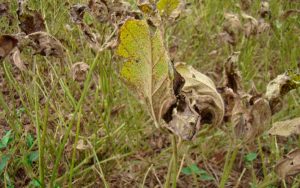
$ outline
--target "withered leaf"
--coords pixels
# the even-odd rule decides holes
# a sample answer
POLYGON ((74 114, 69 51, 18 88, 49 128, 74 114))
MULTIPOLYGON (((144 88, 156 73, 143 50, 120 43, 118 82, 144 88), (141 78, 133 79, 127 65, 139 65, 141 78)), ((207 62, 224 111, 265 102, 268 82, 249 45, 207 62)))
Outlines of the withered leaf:
POLYGON ((235 52, 230 56, 228 57, 225 63, 224 68, 224 74, 225 76, 224 83, 223 85, 229 88, 230 88, 236 93, 240 90, 242 89, 241 80, 241 74, 238 69, 238 64, 240 52, 235 52))
POLYGON ((84 140, 80 139, 77 144, 76 147, 76 149, 81 151, 86 150, 91 148, 89 145, 85 144, 84 140))
POLYGON ((281 109, 282 105, 282 97, 290 91, 299 87, 300 85, 300 76, 291 72, 288 72, 277 76, 274 80, 270 81, 267 87, 265 95, 266 99, 269 101, 271 108, 273 114, 277 112, 281 109))
POLYGON ((4 59, 17 45, 18 44, 18 40, 14 37, 10 35, 3 35, 1 36, 0 37, 0 61, 4 59))
POLYGON ((261 4, 260 12, 260 16, 263 18, 269 17, 271 16, 271 12, 269 2, 265 1, 262 1, 261 4))
POLYGON ((276 164, 275 169, 275 171, 280 178, 284 179, 289 176, 293 176, 299 174, 300 172, 300 149, 295 149, 290 152, 276 164))
POLYGON ((173 108, 171 116, 172 117, 171 119, 166 126, 167 130, 168 129, 176 135, 178 135, 184 140, 190 140, 194 137, 197 132, 201 127, 201 117, 195 110, 188 100, 188 99, 183 96, 182 97, 182 98, 178 100, 177 108, 173 108))
POLYGON ((233 35, 238 35, 242 30, 242 25, 240 20, 238 16, 238 15, 230 13, 226 13, 224 14, 225 20, 224 24, 223 22, 223 26, 224 32, 225 30, 228 34, 233 35))
POLYGON ((34 32, 36 33, 32 33, 26 36, 31 42, 31 44, 30 44, 35 50, 35 54, 39 54, 43 56, 52 56, 60 58, 64 57, 65 48, 63 46, 60 41, 53 36, 45 32, 34 32))
POLYGON ((89 69, 89 65, 83 62, 78 62, 74 64, 73 64, 71 68, 71 71, 73 80, 78 81, 80 82, 85 80, 86 78, 87 73, 89 69))
POLYGON ((9 4, 6 2, 2 3, 0 3, 0 17, 7 14, 7 13, 9 9, 9 4))
POLYGON ((19 26, 21 30, 27 34, 29 34, 40 31, 46 31, 45 21, 42 15, 37 11, 28 10, 25 14, 25 12, 19 15, 18 18, 20 22, 19 26))
MULTIPOLYGON (((178 63, 175 67, 179 74, 184 78, 185 82, 181 92, 186 98, 191 106, 201 117, 201 124, 207 123, 216 126, 220 125, 223 120, 224 114, 224 104, 223 100, 221 96, 217 91, 216 86, 210 78, 196 70, 192 66, 188 66, 182 63, 178 63)), ((195 124, 196 126, 196 121, 195 124)))
POLYGON ((248 21, 244 26, 244 30, 245 34, 246 37, 250 37, 252 35, 256 35, 258 32, 258 21, 253 17, 244 13, 243 12, 242 17, 248 21))
POLYGON ((252 0, 240 0, 240 6, 242 10, 246 10, 245 11, 250 9, 252 4, 252 0))
POLYGON ((274 123, 272 128, 267 132, 272 135, 276 135, 286 137, 290 136, 294 134, 300 134, 300 117, 296 118, 288 120, 276 122, 274 123))
POLYGON ((22 62, 21 57, 20 50, 18 48, 14 48, 14 50, 10 53, 9 58, 12 63, 20 70, 22 71, 26 70, 26 65, 25 67, 23 60, 22 62))
POLYGON ((288 17, 293 15, 298 14, 300 15, 300 9, 291 9, 286 11, 279 17, 284 20, 288 18, 288 17))
POLYGON ((88 7, 86 5, 76 4, 77 5, 73 5, 70 9, 70 15, 73 22, 79 24, 77 23, 81 23, 83 20, 84 15, 85 11, 88 7))
POLYGON ((144 13, 150 15, 154 14, 155 10, 155 4, 151 2, 149 1, 151 0, 137 0, 137 5, 140 10, 144 13))

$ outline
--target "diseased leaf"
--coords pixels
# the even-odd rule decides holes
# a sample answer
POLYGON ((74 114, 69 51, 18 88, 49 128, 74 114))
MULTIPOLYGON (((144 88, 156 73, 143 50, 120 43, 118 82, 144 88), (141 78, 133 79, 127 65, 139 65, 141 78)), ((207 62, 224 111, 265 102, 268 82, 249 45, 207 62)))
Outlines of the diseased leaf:
MULTIPOLYGON (((191 106, 201 117, 201 123, 207 123, 212 124, 217 126, 223 121, 224 111, 224 104, 221 95, 217 92, 216 87, 212 80, 210 78, 194 69, 192 66, 188 66, 184 64, 180 63, 175 66, 178 73, 185 79, 185 83, 182 89, 182 94, 184 94, 187 100, 191 106)), ((196 121, 195 124, 196 126, 196 121)))
POLYGON ((85 144, 84 141, 85 140, 80 139, 77 144, 76 147, 76 149, 81 151, 86 150, 90 148, 90 146, 85 144))
POLYGON ((155 10, 155 4, 152 2, 148 0, 137 0, 137 5, 138 7, 143 13, 151 15, 152 14, 154 14, 155 10))
POLYGON ((297 74, 290 72, 289 72, 279 75, 267 85, 267 87, 265 95, 266 99, 269 101, 271 108, 273 114, 279 111, 282 107, 282 97, 290 91, 299 87, 300 85, 300 76, 297 74))
POLYGON ((9 57, 10 61, 20 70, 22 71, 26 70, 26 65, 25 67, 23 60, 22 62, 21 57, 20 50, 17 48, 15 48, 11 53, 9 57))
POLYGON ((280 178, 284 179, 289 176, 294 176, 300 173, 300 149, 295 149, 290 152, 282 159, 277 163, 275 167, 275 171, 280 178))
POLYGON ((9 9, 9 5, 8 2, 3 2, 5 3, 0 3, 0 17, 7 14, 9 9))
POLYGON ((180 4, 180 0, 159 0, 157 3, 157 8, 159 11, 161 15, 166 15, 167 17, 171 16, 174 11, 178 8, 180 4))
POLYGON ((176 100, 173 89, 173 82, 174 72, 166 50, 164 46, 160 30, 152 31, 145 20, 138 20, 128 19, 120 29, 120 36, 119 34, 120 43, 117 49, 117 54, 127 60, 123 65, 120 73, 122 78, 130 89, 146 104, 157 127, 159 127, 163 114, 160 114, 166 105, 171 106, 176 100))
POLYGON ((35 49, 35 54, 39 54, 43 56, 52 56, 60 58, 64 57, 65 48, 63 46, 59 40, 58 40, 53 36, 45 32, 34 32, 36 33, 32 33, 26 36, 26 38, 30 40, 30 44, 29 45, 35 49))
POLYGON ((12 50, 17 46, 18 42, 18 40, 14 37, 10 35, 1 35, 0 38, 0 61, 4 59, 7 55, 9 55, 12 50))
POLYGON ((272 128, 269 130, 269 134, 274 135, 286 137, 290 136, 294 134, 300 134, 300 117, 296 118, 288 120, 276 122, 274 123, 272 128))
POLYGON ((18 18, 20 22, 19 26, 21 30, 22 31, 26 33, 27 35, 35 32, 42 31, 46 31, 46 28, 44 19, 41 14, 38 11, 28 10, 27 9, 27 13, 23 12, 19 15, 18 14, 18 18))
POLYGON ((86 78, 87 73, 89 69, 89 65, 83 62, 78 62, 74 64, 73 64, 71 68, 71 71, 73 80, 78 81, 80 82, 85 80, 86 78))

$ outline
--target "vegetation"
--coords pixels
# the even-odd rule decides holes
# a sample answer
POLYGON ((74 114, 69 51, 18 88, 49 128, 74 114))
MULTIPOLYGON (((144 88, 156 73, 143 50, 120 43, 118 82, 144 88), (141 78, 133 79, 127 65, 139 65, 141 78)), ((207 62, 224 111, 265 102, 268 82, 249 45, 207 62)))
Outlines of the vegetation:
POLYGON ((300 134, 299 85, 300 41, 300 3, 296 0, 228 0, 224 1, 202 0, 148 0, 129 1, 111 0, 96 0, 84 1, 78 0, 58 1, 18 0, 4 1, 0 2, 0 181, 0 187, 193 187, 294 187, 299 187, 300 134), (158 64, 158 68, 151 69, 158 64))

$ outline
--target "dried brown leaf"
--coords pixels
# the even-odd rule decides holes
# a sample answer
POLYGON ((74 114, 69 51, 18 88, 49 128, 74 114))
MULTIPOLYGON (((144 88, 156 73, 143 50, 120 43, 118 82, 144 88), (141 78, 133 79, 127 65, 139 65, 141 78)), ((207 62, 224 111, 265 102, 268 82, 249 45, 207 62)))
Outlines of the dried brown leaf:
POLYGON ((35 50, 35 54, 39 54, 43 56, 52 56, 60 58, 63 58, 65 54, 65 49, 59 40, 57 39, 53 36, 48 33, 44 32, 40 31, 42 32, 38 32, 32 33, 26 36, 27 37, 25 38, 30 40, 30 46, 32 46, 35 50))
POLYGON ((21 30, 22 31, 26 33, 27 35, 35 32, 42 31, 46 31, 45 21, 42 15, 37 11, 28 10, 26 13, 23 13, 18 16, 19 22, 20 20, 19 26, 21 30))
POLYGON ((83 62, 78 62, 74 64, 73 64, 71 68, 71 71, 73 80, 78 81, 80 82, 85 80, 86 78, 87 73, 89 69, 89 65, 83 62))
POLYGON ((17 45, 18 44, 18 40, 14 37, 10 35, 3 35, 1 36, 0 37, 0 61, 4 59, 17 45))
POLYGON ((261 3, 260 12, 260 16, 263 18, 269 17, 271 16, 271 12, 269 2, 265 1, 262 1, 261 3))
POLYGON ((223 24, 223 28, 225 32, 226 31, 228 34, 233 35, 238 35, 242 30, 242 25, 240 20, 238 16, 238 15, 230 13, 226 13, 224 14, 225 20, 223 24))
POLYGON ((279 17, 283 20, 284 20, 293 15, 298 14, 300 15, 300 9, 291 9, 286 11, 279 17))
POLYGON ((21 57, 20 50, 17 48, 16 48, 10 53, 9 57, 11 58, 9 58, 12 63, 20 70, 22 71, 26 70, 26 65, 25 67, 23 60, 22 62, 21 57))
POLYGON ((295 88, 299 87, 299 77, 298 79, 296 74, 296 76, 292 76, 294 75, 287 73, 283 73, 285 74, 278 75, 274 80, 270 81, 267 87, 265 95, 266 99, 269 101, 272 111, 273 114, 279 111, 282 107, 282 97, 286 94, 291 90, 295 89, 295 88))
POLYGON ((253 0, 240 0, 240 6, 242 10, 246 11, 250 9, 253 2, 251 1, 253 0))
POLYGON ((270 133, 268 134, 274 135, 286 137, 288 137, 294 134, 300 134, 300 117, 288 120, 276 122, 274 123, 272 128, 268 131, 270 133))
POLYGON ((221 96, 217 91, 214 83, 210 78, 194 69, 192 66, 187 66, 181 63, 176 65, 176 69, 180 75, 185 79, 185 83, 182 89, 181 94, 185 95, 186 98, 191 106, 201 117, 201 123, 207 123, 212 125, 217 126, 223 121, 224 113, 224 105, 223 100, 221 96))
POLYGON ((79 4, 75 4, 77 5, 73 5, 70 9, 70 15, 73 22, 78 24, 82 22, 83 20, 84 15, 86 10, 88 7, 85 5, 79 4))
POLYGON ((225 77, 224 82, 224 86, 232 89, 234 93, 236 93, 240 90, 242 89, 241 80, 241 73, 239 72, 238 65, 239 58, 240 52, 235 52, 230 56, 229 56, 225 63, 224 68, 224 73, 225 77))
POLYGON ((295 149, 290 152, 282 159, 277 163, 275 167, 275 171, 280 178, 284 179, 289 176, 294 176, 300 173, 300 149, 295 149))
POLYGON ((246 21, 247 19, 247 23, 244 25, 244 29, 245 35, 246 37, 250 37, 252 35, 256 35, 258 32, 258 21, 253 17, 244 13, 243 12, 242 16, 246 21))
POLYGON ((9 9, 9 5, 8 2, 3 2, 5 3, 0 3, 0 17, 8 14, 9 9))
POLYGON ((84 140, 80 139, 77 144, 76 147, 77 150, 82 151, 86 150, 91 148, 89 145, 85 144, 84 140))

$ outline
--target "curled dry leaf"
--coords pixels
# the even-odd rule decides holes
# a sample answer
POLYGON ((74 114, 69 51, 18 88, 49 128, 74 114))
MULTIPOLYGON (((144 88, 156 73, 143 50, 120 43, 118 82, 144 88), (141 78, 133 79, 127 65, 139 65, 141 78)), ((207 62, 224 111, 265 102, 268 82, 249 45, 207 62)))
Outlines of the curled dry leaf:
POLYGON ((148 0, 137 0, 137 5, 140 10, 144 13, 149 15, 153 15, 155 12, 155 4, 151 2, 148 0))
POLYGON ((9 8, 9 4, 6 2, 2 3, 0 3, 0 17, 6 15, 7 15, 9 8))
POLYGON ((299 75, 295 74, 291 72, 289 72, 279 75, 267 85, 266 93, 265 94, 266 99, 269 101, 271 108, 273 114, 279 111, 282 107, 282 97, 290 91, 299 87, 300 85, 300 80, 299 75))
POLYGON ((71 68, 71 71, 73 80, 78 81, 80 82, 85 80, 86 78, 87 73, 89 69, 89 65, 83 62, 78 62, 74 64, 73 64, 71 68))
POLYGON ((247 23, 244 25, 244 29, 245 35, 246 37, 250 37, 252 35, 256 35, 258 32, 258 21, 253 17, 244 13, 243 12, 242 16, 246 21, 247 19, 247 23))
POLYGON ((18 16, 19 21, 20 21, 19 25, 20 29, 28 35, 29 34, 40 31, 46 31, 45 21, 42 15, 37 11, 27 10, 27 13, 23 12, 19 15, 18 16))
POLYGON ((238 70, 237 64, 239 56, 239 52, 235 52, 229 57, 225 63, 224 72, 225 77, 224 82, 224 87, 219 89, 222 95, 223 99, 225 103, 225 116, 224 120, 226 121, 230 120, 234 128, 236 137, 243 140, 247 142, 251 141, 257 136, 261 134, 269 127, 271 120, 271 115, 272 115, 269 103, 263 96, 257 93, 254 88, 249 94, 244 91, 241 82, 242 82, 240 73, 238 70))
MULTIPOLYGON (((223 24, 223 30, 231 37, 228 40, 229 43, 230 41, 230 44, 235 45, 236 41, 237 43, 238 36, 241 32, 242 30, 242 26, 241 22, 236 14, 226 13, 224 14, 225 20, 223 24)), ((228 36, 227 37, 228 39, 228 36)))
POLYGON ((90 0, 88 4, 88 6, 91 12, 98 21, 102 23, 107 23, 107 22, 113 25, 118 25, 123 22, 123 21, 129 17, 131 17, 136 18, 140 16, 140 14, 131 10, 131 5, 128 3, 123 1, 117 0, 117 1, 97 0, 90 0))
POLYGON ((86 150, 91 148, 91 147, 83 142, 85 141, 81 139, 79 140, 78 141, 78 142, 76 146, 76 149, 81 151, 86 150))
MULTIPOLYGON (((210 78, 196 70, 192 66, 188 66, 182 63, 176 64, 176 69, 180 75, 184 78, 185 82, 180 94, 184 95, 190 107, 191 108, 200 115, 201 119, 201 124, 207 123, 215 126, 219 125, 223 121, 224 113, 224 105, 223 100, 221 96, 217 91, 215 86, 213 82, 210 78)), ((193 124, 196 125, 197 121, 193 124)))
POLYGON ((73 5, 70 9, 70 15, 73 22, 79 24, 83 21, 83 16, 84 18, 85 11, 88 7, 85 5, 79 4, 75 4, 77 5, 73 5))
POLYGON ((76 4, 71 7, 70 12, 71 18, 74 23, 80 26, 85 38, 86 38, 88 43, 93 50, 97 52, 100 51, 101 51, 101 47, 98 41, 98 38, 96 34, 92 32, 92 31, 91 27, 84 23, 83 20, 84 14, 88 7, 86 5, 76 4))
POLYGON ((30 44, 29 45, 35 49, 35 54, 39 54, 43 56, 52 56, 60 58, 63 58, 64 56, 65 49, 59 40, 57 39, 53 36, 45 32, 41 32, 43 31, 39 32, 32 33, 26 36, 27 37, 25 38, 30 40, 30 44))
POLYGON ((242 10, 246 11, 250 9, 253 2, 251 1, 253 0, 240 0, 240 6, 242 10))
POLYGON ((22 71, 26 70, 26 65, 25 67, 23 60, 22 62, 21 57, 20 50, 18 48, 14 48, 14 50, 10 53, 9 58, 11 62, 15 65, 16 65, 17 68, 22 71))
POLYGON ((280 178, 285 179, 285 178, 290 176, 294 176, 300 173, 300 149, 295 149, 287 154, 286 156, 277 163, 275 167, 275 171, 280 178))
POLYGON ((145 20, 138 20, 128 19, 120 29, 119 34, 120 44, 118 45, 117 52, 118 55, 126 59, 126 61, 123 65, 121 71, 121 77, 127 85, 146 105, 157 127, 160 127, 162 120, 162 110, 167 109, 177 101, 173 90, 173 82, 174 72, 162 39, 162 35, 159 29, 152 31, 145 20))
POLYGON ((298 14, 300 15, 300 9, 291 9, 286 11, 279 17, 283 20, 284 20, 288 18, 288 17, 293 15, 298 14))
POLYGON ((274 135, 286 137, 290 136, 294 134, 300 134, 300 117, 292 119, 289 120, 281 121, 274 123, 272 128, 268 131, 270 133, 268 134, 274 135))
POLYGON ((18 40, 14 37, 10 35, 4 35, 0 36, 0 61, 4 59, 7 55, 9 55, 12 50, 17 46, 18 42, 18 40))
POLYGON ((260 16, 263 18, 269 17, 271 16, 271 12, 269 2, 265 1, 262 1, 261 3, 260 12, 260 16))

